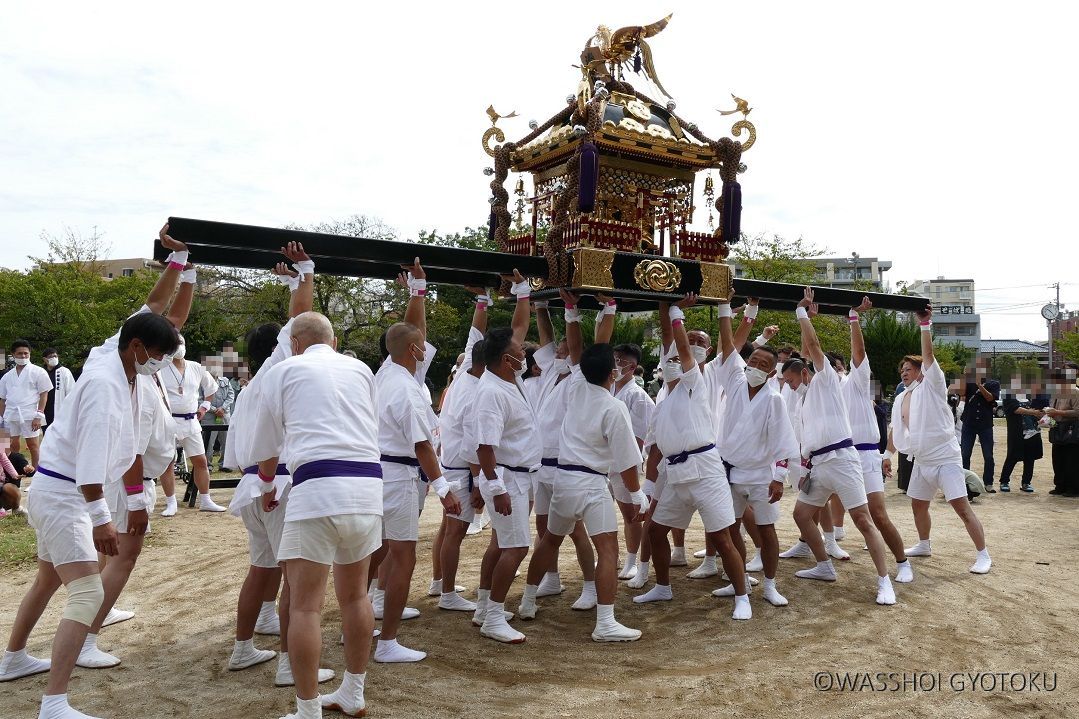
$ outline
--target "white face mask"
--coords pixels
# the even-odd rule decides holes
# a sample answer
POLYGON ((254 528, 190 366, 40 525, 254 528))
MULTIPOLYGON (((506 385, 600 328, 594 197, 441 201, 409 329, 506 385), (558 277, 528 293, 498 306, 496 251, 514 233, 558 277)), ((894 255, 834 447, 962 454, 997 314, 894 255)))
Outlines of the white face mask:
POLYGON ((507 353, 503 356, 510 358, 513 363, 518 363, 521 365, 513 370, 516 379, 520 379, 524 374, 527 365, 525 361, 519 359, 507 353))
POLYGON ((24 366, 28 365, 30 361, 29 358, 14 358, 15 365, 20 366, 24 366))
POLYGON ((679 361, 667 362, 663 367, 663 376, 664 382, 669 382, 680 379, 683 373, 683 367, 679 361))
POLYGON ((166 366, 167 362, 166 358, 156 359, 147 353, 147 358, 145 362, 139 362, 137 352, 135 355, 135 369, 137 374, 142 375, 152 375, 166 366))
POLYGON ((186 344, 180 344, 176 351, 173 353, 172 358, 175 359, 184 359, 186 355, 186 344))
MULTIPOLYGON (((418 357, 413 352, 412 356, 414 360, 415 359, 418 364, 423 364, 425 360, 425 350, 420 352, 418 357)), ((414 344, 410 346, 410 352, 412 348, 421 349, 416 345, 414 344)))
POLYGON ((708 348, 702 347, 694 344, 691 349, 695 362, 698 364, 705 362, 708 354, 708 348))
POLYGON ((750 387, 757 388, 766 382, 768 378, 768 374, 758 368, 746 366, 745 373, 750 387))
POLYGON ((561 375, 568 374, 571 370, 570 362, 569 358, 556 358, 553 365, 553 369, 556 374, 561 375))
POLYGON ((51 368, 56 367, 59 363, 58 357, 50 357, 46 359, 46 363, 47 367, 51 368))
POLYGON ((617 383, 621 381, 624 375, 620 368, 616 367, 613 371, 612 377, 614 382, 617 383))
POLYGON ((795 391, 799 396, 804 396, 807 392, 809 388, 809 384, 807 382, 803 381, 795 391))

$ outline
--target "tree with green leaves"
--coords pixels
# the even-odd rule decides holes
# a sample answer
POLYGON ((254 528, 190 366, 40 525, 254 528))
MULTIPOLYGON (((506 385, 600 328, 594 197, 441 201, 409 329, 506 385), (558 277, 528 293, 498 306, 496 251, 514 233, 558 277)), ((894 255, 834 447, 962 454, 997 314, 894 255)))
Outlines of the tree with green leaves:
POLYGON ((1079 331, 1065 333, 1054 341, 1054 350, 1060 353, 1066 362, 1079 364, 1079 331))

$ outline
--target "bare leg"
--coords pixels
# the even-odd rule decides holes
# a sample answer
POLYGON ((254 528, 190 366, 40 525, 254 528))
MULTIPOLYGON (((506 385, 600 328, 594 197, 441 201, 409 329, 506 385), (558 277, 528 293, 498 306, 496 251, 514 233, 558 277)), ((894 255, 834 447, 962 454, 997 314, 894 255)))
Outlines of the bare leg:
MULTIPOLYGON (((548 533, 547 524, 548 516, 545 514, 535 514, 536 537, 534 543, 534 550, 538 550, 542 541, 544 536, 548 533)), ((544 572, 558 572, 558 555, 557 552, 547 558, 550 564, 544 568, 544 572)), ((531 560, 529 565, 531 568, 531 560)))
POLYGON ((105 619, 130 577, 142 549, 144 537, 125 534, 118 534, 119 555, 109 558, 105 567, 101 572, 101 577, 104 593, 103 603, 89 633, 98 634, 105 619))
POLYGON ((902 539, 898 530, 891 521, 887 512, 883 492, 874 492, 867 495, 869 510, 874 523, 888 548, 892 552, 897 563, 906 561, 905 551, 902 539))
POLYGON ((482 558, 481 564, 479 589, 490 590, 492 586, 494 570, 502 551, 498 548, 496 532, 492 531, 488 546, 482 558))
POLYGON ((595 555, 593 551, 593 546, 582 521, 578 521, 570 535, 569 535, 575 547, 578 561, 585 581, 595 581, 595 555))
POLYGON ((598 564, 596 568, 596 588, 598 605, 611 605, 615 602, 617 590, 617 566, 618 548, 617 533, 610 532, 595 535, 591 538, 595 545, 598 558, 598 564))
POLYGON ((416 542, 410 541, 387 540, 388 550, 388 561, 383 563, 384 574, 380 581, 380 585, 384 580, 386 594, 384 602, 382 632, 379 640, 388 641, 396 638, 401 621, 401 616, 407 601, 416 560, 416 542))
POLYGON ((850 516, 865 540, 879 577, 889 576, 885 554, 886 547, 873 522, 867 505, 862 505, 849 510, 850 516))
POLYGON ((674 547, 680 548, 684 548, 685 542, 685 530, 674 528, 670 529, 671 539, 674 547))
MULTIPOLYGON (((761 546, 761 539, 755 515, 752 508, 747 503, 742 518, 742 524, 754 545, 758 550, 761 546)), ((745 551, 741 551, 745 555, 745 551)))
MULTIPOLYGON (((444 579, 442 563, 442 550, 448 523, 457 521, 449 518, 443 513, 442 519, 438 530, 433 538, 431 555, 432 567, 432 579, 436 581, 444 579)), ((454 585, 442 585, 448 590, 452 590, 454 585)))
POLYGON ((527 569, 527 585, 538 586, 551 565, 552 558, 557 556, 560 547, 565 537, 546 531, 536 547, 527 569))
POLYGON ((928 500, 921 500, 912 498, 911 501, 912 510, 917 531, 921 541, 929 541, 931 528, 930 503, 928 500))
POLYGON ((31 463, 34 468, 38 467, 39 459, 40 437, 24 438, 31 457, 31 463))
POLYGON ((528 553, 528 547, 501 548, 498 560, 495 565, 492 579, 490 601, 496 603, 504 603, 510 586, 521 563, 528 553))
MULTIPOLYGON (((51 664, 48 681, 44 694, 48 697, 67 693, 70 677, 88 632, 90 626, 68 619, 61 619, 54 638, 52 647, 51 664)), ((66 585, 73 581, 98 573, 97 562, 76 562, 56 566, 55 570, 62 582, 66 585)))
MULTIPOLYGON (((244 641, 252 639, 260 610, 263 602, 276 600, 280 570, 261 567, 250 566, 246 577, 241 588, 237 602, 236 641, 244 641), (272 590, 273 595, 267 598, 272 590)), ((283 622, 285 612, 281 612, 283 622)))
POLYGON ((300 699, 313 699, 319 696, 317 679, 322 641, 321 630, 321 615, 324 602, 326 583, 330 566, 302 559, 292 559, 285 561, 289 587, 297 592, 291 601, 288 631, 289 657, 295 681, 296 696, 300 699))
POLYGON ((818 509, 818 523, 820 527, 820 530, 826 534, 834 531, 834 527, 827 502, 824 506, 818 509))
POLYGON ((808 544, 817 562, 823 562, 828 560, 823 538, 817 528, 815 518, 820 512, 820 508, 797 500, 793 515, 795 522, 799 529, 802 540, 808 544))
POLYGON ((287 573, 282 571, 282 584, 279 602, 280 644, 280 650, 283 654, 288 652, 288 636, 291 606, 291 595, 289 582, 287 577, 287 573))
POLYGON ((834 528, 843 528, 845 511, 837 495, 832 495, 826 507, 830 513, 830 517, 834 528))
POLYGON ((169 466, 159 479, 165 498, 172 498, 175 494, 175 483, 176 479, 174 463, 170 463, 169 466))
POLYGON ((456 575, 459 567, 460 551, 461 544, 466 534, 469 523, 450 518, 444 518, 445 530, 442 540, 440 566, 444 592, 450 592, 455 591, 456 581, 456 575))
POLYGON ((373 610, 367 594, 369 557, 358 562, 346 565, 334 564, 334 581, 335 591, 341 611, 343 631, 345 638, 345 658, 347 672, 354 674, 365 673, 369 657, 374 624, 373 610))
POLYGON ((734 524, 730 527, 716 532, 710 533, 717 548, 723 564, 724 570, 735 588, 736 594, 740 596, 746 594, 745 559, 736 549, 732 537, 734 533, 734 524))
POLYGON ((757 527, 761 537, 761 557, 764 568, 764 576, 769 579, 774 579, 776 575, 778 564, 779 544, 774 525, 770 524, 768 525, 759 525, 757 527))
POLYGON ((956 513, 963 521, 969 535, 978 551, 984 550, 986 546, 983 527, 966 497, 962 497, 949 501, 956 513))
POLYGON ((25 649, 30 634, 52 597, 62 584, 60 577, 52 564, 39 559, 37 575, 18 608, 12 627, 7 647, 8 651, 15 652, 25 649))
POLYGON ((670 527, 653 522, 650 528, 650 540, 652 555, 652 565, 655 571, 657 585, 670 586, 670 569, 671 547, 667 537, 668 533, 672 531, 670 527))
POLYGON ((639 555, 639 561, 647 563, 651 561, 651 538, 650 533, 651 519, 647 519, 642 525, 642 535, 639 555))
POLYGON ((742 558, 743 565, 747 561, 746 552, 746 548, 743 537, 742 538, 740 528, 742 525, 742 518, 736 518, 734 525, 731 526, 729 535, 736 550, 742 558))
POLYGON ((630 503, 616 502, 623 517, 623 530, 627 552, 636 555, 640 548, 642 533, 642 524, 634 521, 640 510, 637 505, 630 503))
POLYGON ((200 494, 208 494, 210 478, 206 455, 200 455, 188 458, 191 463, 193 472, 194 482, 200 494))

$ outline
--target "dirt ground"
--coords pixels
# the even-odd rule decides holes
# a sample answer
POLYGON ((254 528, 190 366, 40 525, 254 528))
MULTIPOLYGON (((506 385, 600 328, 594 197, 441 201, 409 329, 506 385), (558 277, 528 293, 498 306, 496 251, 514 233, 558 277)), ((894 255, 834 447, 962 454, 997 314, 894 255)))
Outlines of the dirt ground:
MULTIPOLYGON (((876 607, 873 567, 851 522, 844 543, 852 561, 837 563, 839 581, 828 584, 793 578, 810 560, 780 560, 779 586, 791 605, 775 609, 754 593, 752 621, 731 621, 731 602, 710 596, 718 581, 684 579, 685 569, 674 573, 674 602, 635 607, 632 590, 620 587, 616 612, 622 623, 644 630, 643 639, 630 645, 601 645, 589 640, 595 613, 569 610, 581 587, 569 548, 563 551, 564 596, 542 599, 536 621, 513 623, 529 636, 524 646, 503 646, 480 637, 468 614, 441 612, 425 593, 430 572, 430 541, 439 520, 438 504, 430 498, 422 518, 419 557, 410 604, 421 609, 421 618, 404 623, 401 641, 430 655, 415 665, 370 665, 366 684, 370 717, 526 716, 591 718, 647 715, 753 717, 1069 717, 1079 716, 1076 615, 1079 500, 1047 496, 1052 474, 1048 456, 1037 464, 1034 494, 995 494, 976 500, 995 565, 987 577, 968 573, 975 554, 962 526, 941 497, 932 504, 934 557, 914 560, 915 583, 896 586, 899 602, 893 607, 876 607), (1005 677, 1002 691, 1000 673, 1049 672, 1048 681, 1005 677), (845 672, 861 687, 859 691, 837 689, 845 672), (875 692, 853 673, 871 673, 875 692), (998 673, 997 677, 968 676, 977 672, 998 673)), ((239 673, 225 670, 231 649, 236 594, 247 568, 246 534, 240 520, 183 509, 174 520, 153 519, 154 537, 118 606, 136 611, 135 619, 104 630, 99 644, 124 659, 117 669, 75 671, 69 694, 78 709, 101 717, 278 717, 291 709, 293 692, 272 687, 275 661, 239 673)), ((45 683, 44 674, 2 686, 0 717, 34 717, 45 683)), ((34 573, 31 569, 5 570, 0 583, 0 630, 6 638, 17 605, 34 573)), ((323 665, 343 672, 338 613, 331 591, 323 620, 323 665)), ((481 554, 489 533, 465 540, 459 581, 473 597, 481 554)), ((45 657, 64 602, 61 589, 30 639, 29 651, 45 657)), ((888 483, 887 506, 908 545, 916 540, 908 499, 888 483)), ((778 530, 783 547, 796 540, 790 492, 778 530)), ((687 533, 688 552, 704 546, 699 522, 687 533)), ((518 579, 506 606, 515 609, 524 586, 518 579)), ((997 427, 997 464, 1003 460, 1003 427, 997 427)), ((256 637, 256 645, 276 649, 275 637, 256 637)), ((232 490, 213 493, 218 502, 227 502, 232 490)))

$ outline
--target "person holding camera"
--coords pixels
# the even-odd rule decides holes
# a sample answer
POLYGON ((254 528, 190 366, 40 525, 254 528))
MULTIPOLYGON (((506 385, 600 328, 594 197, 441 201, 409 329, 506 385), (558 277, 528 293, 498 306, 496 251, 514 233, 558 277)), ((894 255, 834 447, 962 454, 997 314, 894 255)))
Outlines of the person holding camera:
POLYGON ((978 382, 966 382, 965 397, 965 405, 961 417, 962 424, 960 445, 963 469, 970 469, 970 462, 976 438, 980 444, 984 463, 982 476, 987 493, 996 493, 993 484, 995 473, 994 455, 993 422, 995 407, 1000 398, 1000 385, 998 381, 982 376, 978 382))

